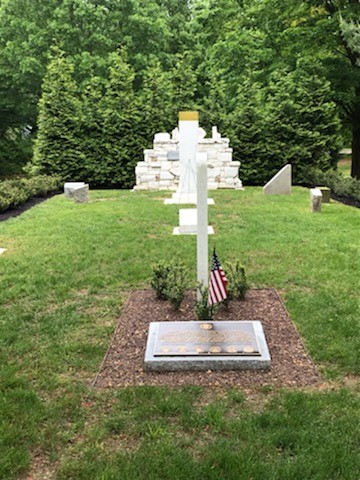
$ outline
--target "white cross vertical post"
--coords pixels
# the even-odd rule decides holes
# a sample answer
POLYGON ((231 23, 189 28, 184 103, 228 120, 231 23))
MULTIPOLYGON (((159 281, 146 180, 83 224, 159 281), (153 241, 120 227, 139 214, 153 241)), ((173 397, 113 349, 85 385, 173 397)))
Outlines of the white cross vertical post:
POLYGON ((183 198, 181 203, 187 203, 188 200, 191 203, 196 203, 196 156, 198 137, 199 120, 197 111, 184 111, 179 113, 179 149, 180 171, 180 180, 178 192, 183 198))
MULTIPOLYGON (((208 278, 209 274, 208 269, 208 218, 207 187, 207 153, 198 153, 197 156, 197 282, 204 287, 208 287, 208 278)), ((201 293, 198 288, 198 300, 201 300, 201 293)))

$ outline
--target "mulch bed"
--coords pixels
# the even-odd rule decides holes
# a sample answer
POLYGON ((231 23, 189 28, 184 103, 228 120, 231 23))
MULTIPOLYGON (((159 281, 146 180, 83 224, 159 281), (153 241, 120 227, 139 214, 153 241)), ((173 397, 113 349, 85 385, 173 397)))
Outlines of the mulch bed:
POLYGON ((24 203, 14 208, 7 210, 3 212, 0 212, 0 221, 4 221, 22 214, 23 213, 34 206, 45 201, 55 195, 60 192, 55 192, 57 193, 52 193, 46 196, 40 197, 32 197, 29 199, 24 203))
POLYGON ((186 385, 245 387, 274 386, 298 387, 317 384, 322 381, 314 363, 308 354, 300 336, 291 320, 279 295, 274 289, 253 289, 248 291, 245 301, 232 301, 228 309, 224 307, 219 310, 214 319, 219 320, 261 320, 271 356, 271 369, 267 371, 210 371, 148 372, 144 370, 144 357, 149 323, 153 321, 171 321, 198 320, 194 314, 195 292, 190 290, 179 311, 174 311, 168 302, 156 299, 155 293, 151 290, 133 291, 125 307, 108 351, 92 385, 99 388, 132 386, 139 385, 169 386, 174 387, 186 385))

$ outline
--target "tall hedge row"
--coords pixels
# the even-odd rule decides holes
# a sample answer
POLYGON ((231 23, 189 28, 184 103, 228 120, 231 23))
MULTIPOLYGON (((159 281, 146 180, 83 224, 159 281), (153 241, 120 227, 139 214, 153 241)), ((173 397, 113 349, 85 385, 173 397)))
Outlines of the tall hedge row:
MULTIPOLYGON (((172 70, 164 72, 158 62, 151 63, 141 79, 137 78, 128 63, 124 48, 108 56, 108 78, 94 76, 84 84, 76 84, 73 64, 60 49, 55 48, 43 84, 43 91, 39 106, 39 129, 34 151, 33 172, 60 175, 64 181, 86 181, 93 187, 131 188, 135 183, 135 164, 142 159, 142 149, 150 147, 153 134, 162 130, 168 131, 177 124, 177 110, 196 108, 194 104, 195 79, 185 57, 181 57, 172 70)), ((225 95, 222 82, 214 82, 200 120, 200 124, 218 124, 221 132, 229 137, 234 150, 233 159, 241 162, 240 177, 245 185, 264 184, 281 168, 288 163, 292 164, 294 183, 303 183, 310 166, 324 171, 335 166, 340 143, 340 123, 335 105, 331 98, 330 84, 316 74, 297 67, 294 71, 277 71, 271 75, 267 84, 256 82, 249 77, 240 84, 233 99, 225 95)))
POLYGON ((39 106, 39 131, 35 142, 33 166, 30 170, 41 173, 60 175, 64 181, 86 181, 93 187, 107 187, 128 188, 133 186, 135 165, 140 158, 143 140, 137 131, 139 122, 139 109, 133 91, 134 73, 128 65, 125 50, 120 50, 110 56, 109 63, 109 74, 106 80, 96 77, 91 78, 85 86, 76 84, 73 66, 71 62, 60 49, 55 48, 43 84, 43 91, 39 106))
POLYGON ((234 109, 224 122, 224 127, 234 146, 234 159, 241 161, 240 176, 244 184, 263 185, 281 168, 286 164, 291 164, 294 183, 303 183, 309 167, 325 170, 336 166, 340 144, 340 124, 335 103, 331 99, 330 84, 314 74, 302 69, 298 69, 291 72, 278 72, 271 77, 268 86, 263 86, 248 79, 239 88, 234 109))

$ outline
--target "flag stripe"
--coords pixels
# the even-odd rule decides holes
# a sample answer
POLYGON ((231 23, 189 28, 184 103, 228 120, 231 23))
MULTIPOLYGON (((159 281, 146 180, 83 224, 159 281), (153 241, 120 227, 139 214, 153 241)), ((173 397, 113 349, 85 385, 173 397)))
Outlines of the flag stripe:
POLYGON ((209 305, 221 302, 227 298, 227 292, 226 287, 228 282, 225 274, 222 268, 214 249, 212 260, 212 265, 210 277, 209 291, 208 300, 209 305))

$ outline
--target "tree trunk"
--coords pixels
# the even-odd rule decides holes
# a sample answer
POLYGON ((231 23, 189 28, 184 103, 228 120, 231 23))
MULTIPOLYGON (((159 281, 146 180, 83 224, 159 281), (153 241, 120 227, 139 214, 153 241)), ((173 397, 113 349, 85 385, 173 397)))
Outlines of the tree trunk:
POLYGON ((358 103, 355 108, 352 115, 352 159, 351 176, 359 180, 360 180, 360 91, 358 97, 358 103))

